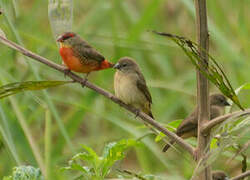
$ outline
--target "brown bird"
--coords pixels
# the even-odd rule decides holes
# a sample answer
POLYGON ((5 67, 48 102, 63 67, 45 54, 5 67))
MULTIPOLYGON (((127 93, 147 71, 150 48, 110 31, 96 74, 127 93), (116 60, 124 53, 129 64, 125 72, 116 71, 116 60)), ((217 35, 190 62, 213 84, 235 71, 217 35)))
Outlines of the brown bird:
POLYGON ((76 33, 70 32, 66 32, 59 36, 57 40, 60 44, 60 49, 59 51, 61 56, 64 63, 68 68, 68 70, 64 72, 66 73, 71 70, 77 72, 83 73, 87 73, 87 75, 91 72, 105 69, 113 67, 113 64, 109 62, 98 52, 85 41, 78 35, 76 33))
POLYGON ((212 174, 212 179, 215 180, 229 180, 229 178, 225 173, 225 172, 217 170, 218 171, 213 171, 212 174))
POLYGON ((151 109, 152 99, 149 91, 144 77, 137 63, 131 58, 127 57, 123 57, 115 64, 113 68, 117 69, 117 70, 114 77, 114 85, 115 95, 125 103, 131 105, 147 114, 148 115, 152 118, 154 118, 152 114, 151 109))
MULTIPOLYGON (((191 137, 197 137, 198 116, 198 108, 196 107, 194 111, 185 119, 184 119, 178 127, 176 133, 179 136, 185 139, 191 137)), ((224 95, 220 94, 213 94, 209 96, 210 106, 210 120, 215 118, 219 116, 224 114, 224 107, 230 105, 227 101, 224 95)), ((163 152, 166 152, 169 148, 171 145, 175 143, 175 141, 171 141, 163 148, 163 152)))

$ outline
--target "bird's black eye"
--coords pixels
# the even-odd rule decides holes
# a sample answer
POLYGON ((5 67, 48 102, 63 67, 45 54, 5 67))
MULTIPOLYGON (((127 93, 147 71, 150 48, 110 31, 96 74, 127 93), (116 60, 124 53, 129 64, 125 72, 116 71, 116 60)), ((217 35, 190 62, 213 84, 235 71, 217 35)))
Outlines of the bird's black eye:
POLYGON ((126 67, 128 65, 125 63, 121 65, 123 66, 121 67, 126 67))

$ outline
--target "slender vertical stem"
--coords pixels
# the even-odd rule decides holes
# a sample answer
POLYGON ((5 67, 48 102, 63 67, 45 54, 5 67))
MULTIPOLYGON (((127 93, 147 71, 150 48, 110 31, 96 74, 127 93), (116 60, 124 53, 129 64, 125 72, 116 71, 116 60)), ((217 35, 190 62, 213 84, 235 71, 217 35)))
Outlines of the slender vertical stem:
POLYGON ((51 164, 51 115, 49 109, 46 109, 45 114, 45 178, 46 180, 50 180, 51 164))
MULTIPOLYGON (((202 134, 201 131, 202 124, 203 124, 209 121, 210 117, 209 98, 209 86, 207 78, 204 76, 197 69, 197 103, 199 108, 198 111, 198 137, 197 160, 200 161, 208 149, 207 148, 210 138, 210 132, 206 133, 207 134, 202 134)), ((196 23, 197 35, 197 39, 199 46, 199 52, 203 60, 203 62, 201 62, 201 65, 204 70, 207 70, 208 64, 208 56, 207 56, 209 49, 209 39, 207 23, 207 19, 206 0, 195 0, 196 14, 196 23)), ((210 166, 208 166, 198 174, 196 179, 203 180, 211 180, 211 170, 210 166)))

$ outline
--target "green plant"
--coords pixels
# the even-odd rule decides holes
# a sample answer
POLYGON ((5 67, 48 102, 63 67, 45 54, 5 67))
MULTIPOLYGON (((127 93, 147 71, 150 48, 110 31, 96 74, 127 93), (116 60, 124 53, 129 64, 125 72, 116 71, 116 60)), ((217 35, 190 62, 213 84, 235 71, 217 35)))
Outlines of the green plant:
POLYGON ((4 177, 3 180, 42 180, 44 179, 39 168, 35 168, 31 166, 21 166, 17 167, 14 167, 13 170, 12 175, 7 177, 4 177))
POLYGON ((141 143, 137 141, 132 139, 124 139, 117 142, 113 142, 108 144, 105 146, 103 151, 102 156, 98 156, 95 151, 91 148, 87 146, 83 145, 82 146, 86 152, 82 152, 75 155, 69 162, 69 166, 62 168, 62 170, 73 170, 77 171, 81 174, 77 179, 79 178, 95 180, 101 180, 105 178, 110 172, 112 167, 118 160, 122 160, 125 156, 124 152, 129 148, 133 146, 137 146, 141 143))

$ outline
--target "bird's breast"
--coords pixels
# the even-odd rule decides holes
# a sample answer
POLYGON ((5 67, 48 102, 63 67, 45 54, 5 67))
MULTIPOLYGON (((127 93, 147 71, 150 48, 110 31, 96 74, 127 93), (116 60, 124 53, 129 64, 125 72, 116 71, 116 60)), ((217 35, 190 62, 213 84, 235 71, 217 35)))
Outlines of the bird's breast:
POLYGON ((75 56, 73 51, 71 47, 63 46, 60 49, 60 54, 62 58, 64 63, 69 69, 74 71, 76 72, 87 73, 92 71, 96 69, 96 66, 91 66, 93 65, 89 64, 84 65, 82 61, 77 57, 75 56))
POLYGON ((114 86, 115 91, 115 95, 120 99, 127 104, 131 104, 135 106, 142 103, 142 102, 146 101, 146 99, 144 95, 140 91, 137 87, 136 83, 137 81, 136 77, 135 77, 132 75, 125 74, 121 72, 117 71, 115 75, 114 86))

